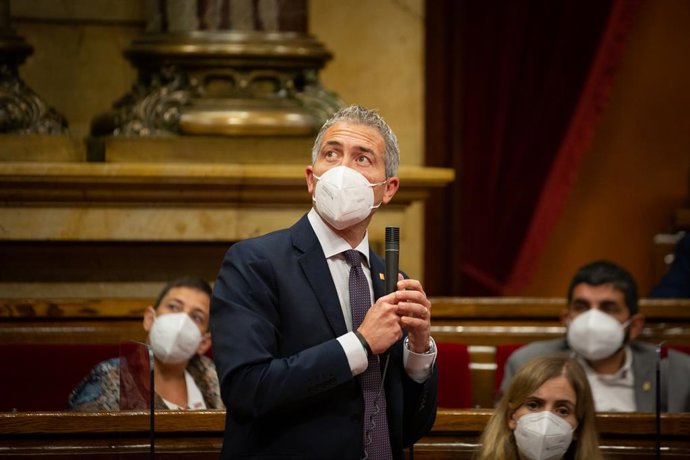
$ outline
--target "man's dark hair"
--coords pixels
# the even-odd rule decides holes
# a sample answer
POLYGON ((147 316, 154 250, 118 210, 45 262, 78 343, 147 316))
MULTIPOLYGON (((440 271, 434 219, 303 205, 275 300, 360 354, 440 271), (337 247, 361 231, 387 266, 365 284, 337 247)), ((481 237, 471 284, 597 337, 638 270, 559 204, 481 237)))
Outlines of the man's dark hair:
POLYGON ((154 305, 154 309, 157 309, 161 301, 170 290, 174 288, 182 287, 194 289, 204 293, 211 297, 212 293, 212 289, 208 282, 201 278, 187 276, 172 280, 165 286, 158 296, 154 305))
POLYGON ((606 284, 612 284, 615 288, 623 293, 626 305, 629 310, 631 315, 637 314, 639 310, 638 303, 638 293, 635 280, 627 270, 612 262, 604 260, 600 260, 588 264, 580 268, 576 273, 570 283, 567 295, 568 306, 572 301, 572 294, 576 285, 583 283, 594 286, 598 286, 606 284))

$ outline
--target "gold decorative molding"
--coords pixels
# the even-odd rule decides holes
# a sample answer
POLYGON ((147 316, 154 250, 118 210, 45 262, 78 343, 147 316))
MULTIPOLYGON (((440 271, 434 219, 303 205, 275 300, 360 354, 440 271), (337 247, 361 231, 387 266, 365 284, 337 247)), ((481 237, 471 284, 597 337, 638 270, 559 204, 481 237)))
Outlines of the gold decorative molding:
POLYGON ((327 117, 344 104, 338 96, 324 87, 318 77, 318 72, 332 56, 322 44, 306 32, 306 2, 299 0, 287 2, 263 2, 256 11, 246 8, 246 2, 230 0, 223 7, 220 2, 200 1, 153 3, 149 7, 147 32, 131 44, 123 53, 137 69, 139 76, 129 93, 115 103, 112 111, 96 117, 92 123, 92 134, 96 136, 214 135, 308 136, 317 131, 327 117))
MULTIPOLYGON (((31 163, 7 162, 0 164, 0 201, 7 207, 41 204, 95 203, 155 205, 160 206, 180 204, 212 204, 235 205, 242 204, 267 205, 294 204, 309 205, 305 179, 305 165, 220 164, 146 163, 31 163)), ((401 187, 391 205, 409 205, 412 201, 425 199, 430 188, 441 187, 454 180, 454 169, 402 166, 399 171, 401 187)))

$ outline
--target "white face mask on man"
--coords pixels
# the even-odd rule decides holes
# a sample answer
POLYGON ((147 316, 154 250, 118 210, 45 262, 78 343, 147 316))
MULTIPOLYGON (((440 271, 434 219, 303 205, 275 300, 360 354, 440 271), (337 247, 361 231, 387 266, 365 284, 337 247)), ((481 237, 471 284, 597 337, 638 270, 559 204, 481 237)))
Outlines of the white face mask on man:
POLYGON ((372 210, 378 208, 381 203, 374 205, 374 196, 373 187, 384 184, 386 181, 371 184, 360 172, 346 166, 338 166, 330 169, 320 176, 314 175, 317 180, 313 200, 320 216, 338 231, 361 222, 368 217, 372 210))
POLYGON ((567 421, 549 411, 543 411, 534 413, 525 414, 517 420, 517 425, 514 431, 514 435, 518 449, 522 457, 531 460, 554 460, 562 458, 571 443, 574 429, 567 421))
POLYGON ((625 336, 625 328, 630 324, 631 319, 622 324, 614 317, 597 309, 591 308, 570 321, 567 332, 567 338, 570 348, 586 359, 592 361, 600 360, 609 357, 622 347, 625 336))
POLYGON ((196 352, 203 338, 198 326, 194 323, 187 313, 181 312, 179 313, 170 313, 156 316, 149 333, 149 341, 155 356, 164 363, 173 364, 181 363, 191 358, 196 352))

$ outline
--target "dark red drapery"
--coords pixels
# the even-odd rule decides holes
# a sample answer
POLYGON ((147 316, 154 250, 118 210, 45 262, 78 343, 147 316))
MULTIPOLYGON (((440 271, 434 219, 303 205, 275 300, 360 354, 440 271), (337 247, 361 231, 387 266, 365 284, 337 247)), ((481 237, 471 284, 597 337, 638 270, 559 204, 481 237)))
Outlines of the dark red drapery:
POLYGON ((455 167, 456 184, 433 194, 427 205, 425 278, 427 291, 435 295, 499 295, 528 281, 545 240, 554 225, 572 185, 580 159, 587 149, 612 77, 614 65, 621 53, 622 42, 635 2, 623 0, 505 0, 471 1, 437 0, 427 2, 427 130, 426 153, 428 166, 455 167))

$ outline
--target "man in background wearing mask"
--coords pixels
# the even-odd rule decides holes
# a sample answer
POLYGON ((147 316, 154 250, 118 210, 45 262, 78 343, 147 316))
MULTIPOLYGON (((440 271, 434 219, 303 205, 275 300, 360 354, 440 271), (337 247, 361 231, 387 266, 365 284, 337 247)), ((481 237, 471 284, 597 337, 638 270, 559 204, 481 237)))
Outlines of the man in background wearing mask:
MULTIPOLYGON (((507 388, 512 377, 522 364, 535 356, 553 352, 569 352, 577 355, 585 368, 592 390, 597 411, 655 412, 657 354, 655 345, 634 340, 643 332, 644 316, 639 312, 637 287, 633 278, 625 269, 609 261, 596 261, 579 269, 572 280, 568 289, 568 308, 562 313, 562 320, 567 328, 566 338, 531 343, 515 351, 506 363, 501 389, 507 388)), ((668 357, 661 362, 661 379, 662 411, 673 412, 690 412, 690 356, 668 349, 668 357)))
POLYGON ((306 167, 306 182, 314 207, 290 228, 233 244, 225 257, 214 288, 211 309, 214 354, 224 402, 228 408, 222 458, 377 459, 402 459, 403 450, 429 431, 435 419, 437 377, 434 340, 430 337, 430 304, 419 281, 399 278, 396 292, 385 295, 383 260, 369 249, 367 228, 376 208, 391 201, 400 184, 396 175, 399 157, 396 137, 378 113, 355 105, 340 110, 325 123, 318 134, 312 152, 312 164, 306 167))
MULTIPOLYGON (((208 329, 211 289, 208 283, 202 279, 185 277, 174 280, 167 284, 159 295, 154 305, 146 308, 143 321, 144 330, 148 332, 148 340, 154 355, 155 409, 216 409, 224 407, 220 398, 217 376, 213 362, 203 354, 210 349, 211 341, 208 329)), ((111 411, 120 409, 120 358, 114 358, 98 364, 90 373, 69 395, 68 409, 76 411, 111 411)))

